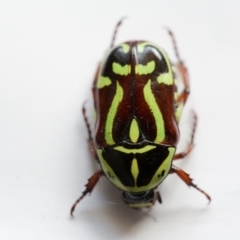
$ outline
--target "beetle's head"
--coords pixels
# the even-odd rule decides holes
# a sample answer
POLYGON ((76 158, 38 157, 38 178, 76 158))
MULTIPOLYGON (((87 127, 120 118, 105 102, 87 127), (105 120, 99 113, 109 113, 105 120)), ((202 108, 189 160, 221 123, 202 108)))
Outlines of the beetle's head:
POLYGON ((153 205, 157 198, 157 195, 154 190, 149 190, 144 192, 138 193, 133 193, 125 191, 122 192, 122 200, 131 207, 134 208, 139 208, 150 207, 153 205))

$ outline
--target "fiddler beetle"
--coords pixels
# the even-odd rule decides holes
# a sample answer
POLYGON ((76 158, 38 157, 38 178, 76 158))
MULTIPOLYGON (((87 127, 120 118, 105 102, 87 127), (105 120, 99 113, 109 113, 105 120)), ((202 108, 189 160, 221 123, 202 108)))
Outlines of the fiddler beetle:
POLYGON ((175 174, 187 184, 204 194, 210 202, 211 198, 208 194, 194 184, 189 175, 181 169, 173 165, 173 161, 181 159, 187 156, 193 148, 194 137, 197 123, 197 115, 193 113, 194 122, 191 135, 191 140, 184 152, 176 153, 176 148, 180 138, 179 123, 182 111, 190 93, 188 71, 180 57, 174 35, 168 28, 167 30, 172 40, 178 64, 172 64, 164 50, 151 42, 143 41, 130 41, 114 46, 114 42, 118 28, 122 24, 121 19, 115 27, 110 49, 105 58, 100 64, 95 75, 92 88, 96 115, 95 127, 93 136, 86 114, 85 107, 83 107, 83 115, 88 131, 88 141, 90 150, 97 161, 100 165, 100 169, 91 176, 86 185, 86 189, 73 205, 71 209, 71 216, 78 202, 87 194, 91 193, 101 176, 105 177, 122 192, 122 200, 131 207, 136 208, 150 207, 157 201, 162 202, 160 194, 157 188, 169 174, 175 174), (184 88, 182 92, 178 93, 178 79, 174 69, 180 73, 184 88))

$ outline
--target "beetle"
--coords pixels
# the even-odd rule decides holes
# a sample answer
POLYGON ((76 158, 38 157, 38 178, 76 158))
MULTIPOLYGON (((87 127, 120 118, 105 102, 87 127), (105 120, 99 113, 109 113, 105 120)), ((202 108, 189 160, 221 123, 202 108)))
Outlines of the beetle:
POLYGON ((173 165, 173 161, 183 159, 192 151, 197 121, 197 115, 193 113, 194 123, 192 129, 191 140, 184 152, 175 153, 180 136, 178 125, 181 117, 182 110, 190 94, 188 71, 180 57, 174 35, 168 28, 167 30, 172 40, 178 64, 172 64, 164 50, 151 42, 143 41, 130 41, 114 46, 114 41, 118 29, 123 19, 116 25, 110 48, 105 58, 100 64, 95 75, 92 88, 96 115, 95 129, 93 138, 89 122, 86 116, 86 110, 83 106, 83 115, 88 131, 88 141, 90 150, 97 161, 100 165, 100 169, 91 176, 86 185, 86 189, 73 205, 70 212, 72 216, 77 203, 87 194, 91 193, 101 176, 105 176, 112 184, 122 191, 122 200, 131 207, 136 208, 150 207, 157 201, 162 204, 161 196, 157 188, 169 174, 175 174, 187 184, 204 194, 210 202, 211 198, 208 194, 194 184, 189 175, 181 169, 173 165), (178 93, 178 80, 175 68, 180 73, 184 87, 183 91, 178 93))

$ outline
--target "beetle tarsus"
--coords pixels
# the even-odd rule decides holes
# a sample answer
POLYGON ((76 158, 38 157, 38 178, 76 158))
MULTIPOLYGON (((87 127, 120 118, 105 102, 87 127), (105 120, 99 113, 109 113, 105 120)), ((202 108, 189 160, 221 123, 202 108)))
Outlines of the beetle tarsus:
POLYGON ((171 173, 175 173, 189 186, 193 187, 197 190, 199 191, 206 196, 206 197, 209 201, 209 202, 211 201, 211 197, 204 191, 197 186, 197 185, 193 183, 193 180, 194 179, 190 178, 189 174, 188 174, 181 169, 174 166, 172 166, 170 174, 171 173))
POLYGON ((88 179, 88 183, 85 185, 86 187, 85 191, 83 191, 82 195, 77 199, 71 208, 70 213, 70 214, 73 218, 73 213, 77 204, 89 193, 90 194, 94 188, 95 186, 98 182, 100 178, 103 174, 103 171, 102 170, 98 170, 98 171, 94 173, 91 177, 91 178, 88 179))

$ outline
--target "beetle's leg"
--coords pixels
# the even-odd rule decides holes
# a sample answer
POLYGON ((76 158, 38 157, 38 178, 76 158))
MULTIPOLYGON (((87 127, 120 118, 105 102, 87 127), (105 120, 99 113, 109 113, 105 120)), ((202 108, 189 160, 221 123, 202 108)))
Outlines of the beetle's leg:
POLYGON ((209 202, 211 201, 211 197, 204 191, 198 187, 193 183, 193 179, 190 178, 189 174, 188 174, 181 169, 174 166, 173 165, 170 171, 170 173, 175 173, 189 186, 193 187, 197 190, 204 194, 209 201, 209 202))
POLYGON ((181 60, 177 44, 176 39, 172 31, 167 27, 164 28, 166 29, 168 33, 171 38, 175 54, 177 59, 179 63, 182 63, 182 60, 181 60))
POLYGON ((73 213, 77 204, 84 198, 86 194, 91 193, 95 186, 98 182, 100 178, 103 174, 103 171, 102 170, 98 170, 98 171, 94 173, 91 177, 91 178, 88 179, 88 183, 84 186, 86 186, 86 188, 83 192, 81 196, 77 199, 71 208, 70 213, 72 217, 73 215, 73 213))
POLYGON ((157 191, 156 194, 156 198, 161 205, 162 203, 162 201, 160 193, 157 191))
POLYGON ((182 76, 184 87, 183 91, 179 94, 177 101, 177 102, 180 106, 181 104, 185 105, 186 102, 190 93, 190 87, 189 80, 188 71, 184 64, 185 63, 180 63, 177 65, 177 69, 178 68, 180 73, 182 76))
POLYGON ((116 24, 115 29, 113 34, 111 43, 110 47, 111 49, 114 45, 115 40, 117 33, 118 30, 123 21, 126 17, 122 17, 124 18, 121 18, 119 22, 116 24))
POLYGON ((86 110, 85 105, 86 101, 83 105, 82 110, 82 112, 84 119, 87 129, 88 133, 88 144, 89 150, 94 158, 94 159, 98 160, 97 154, 95 149, 94 146, 92 135, 92 133, 89 122, 86 115, 86 110))
POLYGON ((190 142, 184 152, 182 152, 175 154, 174 158, 173 159, 173 160, 177 160, 182 159, 188 155, 192 150, 194 146, 194 140, 197 124, 198 119, 196 113, 193 111, 192 110, 193 116, 193 120, 194 120, 192 129, 190 142))
POLYGON ((188 97, 190 92, 190 87, 189 80, 188 71, 181 58, 179 52, 176 41, 176 39, 172 31, 168 28, 166 28, 167 31, 171 38, 173 45, 175 54, 178 62, 176 66, 178 69, 180 73, 183 80, 184 88, 182 92, 178 97, 177 102, 180 106, 181 102, 184 105, 187 100, 188 97))
MULTIPOLYGON (((88 133, 88 146, 91 153, 95 160, 96 159, 98 161, 97 153, 96 152, 94 146, 93 140, 92 133, 88 119, 86 115, 86 110, 85 105, 86 101, 83 105, 82 110, 82 112, 87 129, 88 133)), ((92 91, 94 102, 94 109, 96 109, 96 98, 95 91, 98 78, 100 67, 101 63, 99 63, 96 71, 94 76, 93 83, 92 91)))

